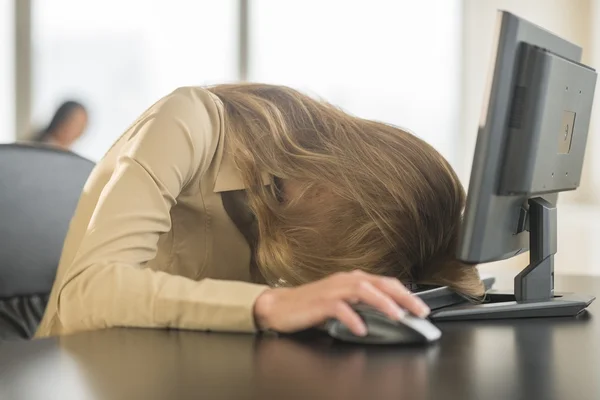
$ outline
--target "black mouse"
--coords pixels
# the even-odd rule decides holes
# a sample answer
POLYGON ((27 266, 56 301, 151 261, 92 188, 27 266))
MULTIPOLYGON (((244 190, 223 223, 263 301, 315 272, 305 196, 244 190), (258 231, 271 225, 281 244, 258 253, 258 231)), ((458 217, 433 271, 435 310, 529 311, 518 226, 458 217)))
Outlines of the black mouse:
POLYGON ((330 336, 341 341, 356 343, 373 344, 408 344, 429 343, 438 340, 441 336, 441 331, 427 319, 423 319, 407 313, 405 317, 401 320, 394 320, 375 309, 368 306, 360 305, 356 305, 352 307, 364 321, 368 331, 367 335, 363 337, 355 335, 343 324, 339 321, 335 319, 329 321, 326 328, 330 336))

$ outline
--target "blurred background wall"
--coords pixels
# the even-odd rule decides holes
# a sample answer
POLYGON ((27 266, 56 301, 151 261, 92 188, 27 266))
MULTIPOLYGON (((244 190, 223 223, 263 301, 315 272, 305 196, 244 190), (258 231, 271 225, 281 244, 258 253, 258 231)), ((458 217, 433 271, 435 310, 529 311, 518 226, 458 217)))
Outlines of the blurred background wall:
POLYGON ((8 1, 4 0, 0 2, 0 142, 7 142, 11 141, 16 137, 15 126, 15 113, 14 100, 15 102, 13 79, 14 81, 15 53, 15 44, 14 35, 15 31, 14 16, 14 4, 12 0, 8 1))
MULTIPOLYGON (((600 66, 600 0, 306 0, 302 1, 252 0, 117 0, 92 1, 70 0, 0 0, 0 143, 27 139, 47 123, 60 103, 68 98, 82 102, 90 112, 87 133, 75 144, 74 151, 97 161, 140 112, 177 86, 210 84, 241 80, 258 81, 289 85, 325 98, 352 113, 405 127, 434 145, 453 165, 466 186, 468 181, 488 71, 497 8, 511 11, 584 47, 584 63, 600 66)), ((593 156, 600 152, 597 117, 593 120, 582 188, 561 198, 557 273, 600 273, 600 265, 593 261, 594 244, 600 241, 600 159, 593 156)), ((523 267, 527 262, 526 256, 482 267, 486 271, 523 267)))

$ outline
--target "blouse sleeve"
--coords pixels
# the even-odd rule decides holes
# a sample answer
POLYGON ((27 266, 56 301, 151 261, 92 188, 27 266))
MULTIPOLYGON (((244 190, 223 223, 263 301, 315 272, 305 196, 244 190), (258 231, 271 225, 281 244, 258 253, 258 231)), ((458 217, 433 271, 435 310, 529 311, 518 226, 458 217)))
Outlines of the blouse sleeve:
POLYGON ((132 134, 123 148, 112 176, 103 190, 73 261, 59 282, 57 315, 65 331, 70 332, 119 326, 136 327, 169 327, 191 329, 237 331, 251 331, 255 329, 252 309, 255 300, 267 287, 250 283, 205 279, 197 281, 144 267, 147 262, 155 258, 159 236, 171 229, 170 209, 175 205, 179 194, 190 182, 206 171, 212 160, 219 140, 219 118, 215 103, 207 91, 182 87, 153 107, 134 125, 132 134))

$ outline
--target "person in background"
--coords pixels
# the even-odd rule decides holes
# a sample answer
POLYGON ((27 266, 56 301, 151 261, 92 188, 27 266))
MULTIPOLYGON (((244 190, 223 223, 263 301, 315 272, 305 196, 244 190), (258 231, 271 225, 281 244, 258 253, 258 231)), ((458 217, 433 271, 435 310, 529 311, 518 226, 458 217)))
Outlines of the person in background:
POLYGON ((88 114, 86 109, 81 103, 74 101, 65 101, 58 109, 47 127, 42 130, 34 137, 34 141, 38 143, 43 143, 58 147, 62 149, 69 150, 75 141, 82 136, 87 126, 88 120, 88 114))
POLYGON ((448 285, 468 297, 479 298, 485 293, 475 265, 462 264, 455 256, 466 193, 448 162, 431 146, 410 133, 390 125, 353 116, 325 102, 314 99, 288 87, 260 84, 231 84, 207 88, 191 87, 178 89, 152 106, 118 139, 91 174, 70 225, 53 289, 37 337, 116 327, 168 328, 248 332, 259 330, 292 332, 320 325, 330 318, 337 318, 357 335, 366 335, 366 327, 350 305, 363 302, 398 320, 408 312, 424 318, 430 312, 426 305, 405 287, 412 284, 448 285))

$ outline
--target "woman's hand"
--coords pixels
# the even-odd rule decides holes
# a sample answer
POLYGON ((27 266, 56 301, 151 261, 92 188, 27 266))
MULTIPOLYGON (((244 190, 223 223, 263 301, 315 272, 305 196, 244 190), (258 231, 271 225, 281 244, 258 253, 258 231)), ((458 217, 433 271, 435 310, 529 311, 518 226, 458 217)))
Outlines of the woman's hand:
POLYGON ((349 304, 364 303, 384 313, 393 319, 401 319, 407 311, 421 317, 427 316, 430 311, 423 301, 409 292, 400 281, 394 278, 385 277, 369 274, 358 270, 348 273, 338 273, 319 281, 294 288, 281 288, 269 289, 259 296, 255 303, 254 314, 258 327, 263 330, 271 330, 288 333, 320 325, 330 318, 336 318, 345 325, 355 334, 361 336, 366 335, 367 330, 362 320, 349 304))

